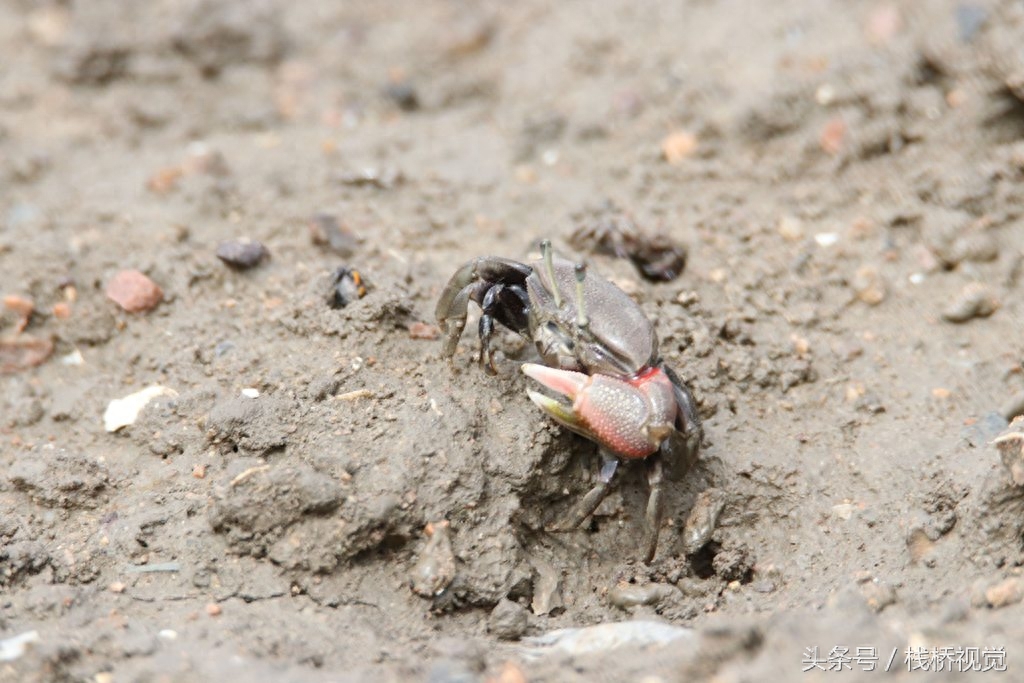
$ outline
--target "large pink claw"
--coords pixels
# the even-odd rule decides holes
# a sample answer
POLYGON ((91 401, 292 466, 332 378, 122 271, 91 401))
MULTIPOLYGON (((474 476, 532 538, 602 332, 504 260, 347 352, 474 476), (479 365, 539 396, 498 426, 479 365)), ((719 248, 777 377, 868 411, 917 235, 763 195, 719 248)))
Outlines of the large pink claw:
POLYGON ((622 458, 644 458, 655 452, 674 429, 677 407, 672 384, 667 375, 659 368, 651 368, 635 378, 625 380, 599 374, 591 376, 578 372, 562 370, 535 364, 523 364, 522 369, 525 374, 546 387, 569 398, 571 405, 533 391, 527 391, 531 400, 562 425, 596 442, 622 458))

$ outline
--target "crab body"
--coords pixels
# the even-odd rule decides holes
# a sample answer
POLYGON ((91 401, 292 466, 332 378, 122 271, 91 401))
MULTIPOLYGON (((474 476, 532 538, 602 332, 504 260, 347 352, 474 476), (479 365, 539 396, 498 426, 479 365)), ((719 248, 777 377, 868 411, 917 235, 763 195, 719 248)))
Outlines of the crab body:
POLYGON ((466 322, 469 300, 478 304, 482 311, 479 326, 481 364, 490 374, 496 372, 489 342, 496 322, 532 340, 544 364, 523 364, 524 373, 561 397, 556 399, 536 391, 529 391, 529 397, 554 420, 598 444, 604 461, 597 485, 584 498, 560 529, 574 528, 593 512, 603 499, 620 460, 644 460, 651 489, 648 506, 645 562, 655 555, 661 513, 660 496, 663 460, 690 462, 696 457, 703 432, 691 393, 670 368, 660 360, 655 329, 638 305, 614 284, 598 276, 588 276, 584 266, 553 257, 549 243, 543 243, 543 258, 529 265, 501 257, 479 257, 465 264, 453 275, 438 301, 436 314, 443 332, 443 356, 453 356, 466 322))

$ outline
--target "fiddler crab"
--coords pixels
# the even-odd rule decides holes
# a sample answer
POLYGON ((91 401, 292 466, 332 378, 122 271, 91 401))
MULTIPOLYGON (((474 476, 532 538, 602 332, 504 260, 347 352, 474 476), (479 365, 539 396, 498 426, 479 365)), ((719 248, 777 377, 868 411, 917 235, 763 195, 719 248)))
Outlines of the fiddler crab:
POLYGON ((598 444, 602 463, 597 483, 552 531, 573 530, 595 511, 607 494, 621 460, 640 460, 645 463, 649 489, 643 546, 645 564, 655 556, 662 513, 662 487, 665 463, 690 465, 698 454, 703 434, 695 402, 688 388, 658 355, 658 340, 652 324, 638 305, 614 284, 598 276, 588 275, 585 265, 554 257, 549 240, 541 243, 542 258, 529 265, 501 257, 479 257, 466 263, 452 275, 437 304, 436 315, 443 333, 443 356, 452 358, 466 323, 469 300, 483 309, 479 323, 480 363, 491 375, 496 372, 490 343, 496 322, 534 342, 544 364, 525 363, 521 371, 561 397, 555 398, 530 390, 529 398, 558 423, 598 444))

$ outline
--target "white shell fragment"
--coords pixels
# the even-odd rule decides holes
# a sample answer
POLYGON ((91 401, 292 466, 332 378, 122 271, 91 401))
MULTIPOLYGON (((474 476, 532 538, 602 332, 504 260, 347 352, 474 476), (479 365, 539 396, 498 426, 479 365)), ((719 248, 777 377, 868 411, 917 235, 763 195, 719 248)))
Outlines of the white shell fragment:
POLYGON ((154 398, 165 395, 170 396, 177 396, 177 392, 170 388, 158 385, 154 385, 119 399, 111 400, 104 414, 104 425, 107 432, 115 432, 134 423, 142 409, 154 398))
POLYGON ((248 387, 250 388, 243 388, 241 391, 241 395, 247 398, 253 399, 258 398, 260 394, 258 390, 254 388, 248 387))
MULTIPOLYGON (((635 651, 646 647, 661 646, 684 638, 693 646, 699 638, 694 630, 665 623, 652 621, 626 621, 579 628, 568 628, 551 631, 540 636, 524 639, 525 646, 520 652, 529 660, 554 653, 582 656, 603 653, 625 647, 635 651)), ((676 643, 677 648, 684 646, 676 643)))
POLYGON ((836 244, 839 240, 839 235, 836 233, 819 233, 814 235, 815 242, 821 247, 827 248, 836 244))
POLYGON ((0 640, 0 662, 14 661, 24 655, 28 645, 39 641, 40 637, 38 631, 33 630, 6 639, 0 640))

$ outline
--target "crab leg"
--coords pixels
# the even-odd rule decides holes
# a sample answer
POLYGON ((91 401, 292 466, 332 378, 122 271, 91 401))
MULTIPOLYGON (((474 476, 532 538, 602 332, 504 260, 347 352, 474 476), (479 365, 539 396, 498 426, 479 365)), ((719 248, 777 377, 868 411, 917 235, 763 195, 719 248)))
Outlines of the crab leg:
POLYGON ((645 517, 644 553, 644 564, 650 564, 656 553, 663 511, 662 498, 663 465, 660 454, 654 454, 645 461, 649 490, 649 494, 645 517))
POLYGON ((532 272, 532 268, 512 260, 498 257, 480 257, 467 262, 454 273, 441 294, 434 313, 442 331, 442 357, 452 358, 466 323, 469 300, 488 309, 485 313, 516 332, 522 333, 527 329, 525 281, 532 272), (511 303, 511 308, 506 312, 501 303, 511 303), (497 291, 490 293, 497 286, 497 291))
POLYGON ((597 483, 571 511, 564 520, 552 526, 550 530, 556 532, 572 530, 576 528, 595 511, 611 490, 610 484, 617 470, 618 459, 601 449, 602 464, 597 483))

